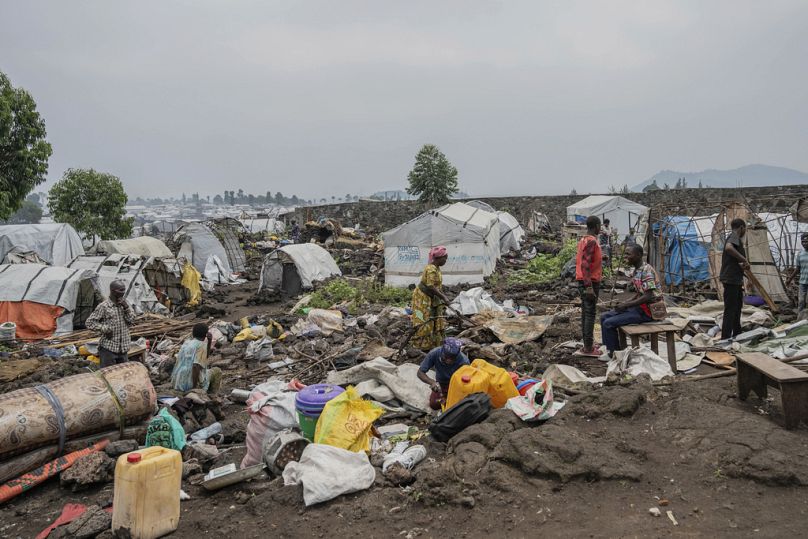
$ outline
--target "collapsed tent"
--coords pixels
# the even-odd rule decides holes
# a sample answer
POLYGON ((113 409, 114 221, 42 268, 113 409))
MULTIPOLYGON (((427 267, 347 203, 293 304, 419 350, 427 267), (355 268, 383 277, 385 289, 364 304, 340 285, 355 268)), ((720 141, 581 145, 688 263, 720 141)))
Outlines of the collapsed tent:
POLYGON ((85 253, 81 239, 73 227, 67 224, 60 224, 48 224, 4 225, 0 226, 0 261, 4 260, 9 252, 15 250, 24 252, 33 251, 46 263, 56 266, 64 266, 74 258, 85 253))
POLYGON ((499 222, 500 246, 500 253, 505 254, 512 250, 516 251, 520 250, 525 236, 525 231, 514 216, 507 212, 503 211, 498 211, 488 204, 481 201, 476 200, 463 203, 474 207, 495 214, 499 222))
MULTIPOLYGON (((746 250, 746 257, 751 267, 751 272, 765 290, 756 292, 762 295, 764 291, 776 302, 789 302, 785 287, 771 252, 769 242, 769 232, 765 224, 746 205, 739 203, 731 203, 722 209, 716 218, 711 237, 710 262, 710 269, 714 287, 718 293, 719 297, 723 297, 723 287, 719 280, 724 245, 731 231, 730 222, 736 218, 743 219, 747 224, 747 231, 742 241, 746 250)), ((753 290, 753 287, 746 286, 746 290, 753 290)))
POLYGON ((634 228, 638 237, 644 236, 641 218, 649 213, 647 207, 622 197, 614 195, 592 195, 567 207, 567 220, 571 222, 584 223, 589 216, 596 216, 602 220, 609 219, 612 230, 621 235, 627 234, 630 228, 634 228))
POLYGON ((314 282, 341 275, 341 271, 334 260, 328 252, 318 245, 310 243, 283 246, 266 255, 262 268, 259 286, 259 291, 265 288, 279 290, 286 295, 296 295, 304 289, 312 288, 314 282))
POLYGON ((37 264, 0 265, 0 323, 13 322, 17 325, 17 337, 24 339, 37 339, 49 337, 55 333, 66 333, 82 327, 96 305, 98 287, 96 274, 89 270, 37 264))
POLYGON ((552 228, 548 217, 544 214, 537 211, 533 211, 527 225, 527 230, 530 232, 535 234, 543 232, 552 232, 552 228))
POLYGON ((448 251, 448 260, 442 271, 444 285, 454 285, 463 283, 478 284, 493 272, 500 254, 499 233, 499 220, 495 214, 458 202, 425 213, 383 234, 385 259, 385 279, 387 285, 402 287, 418 283, 422 272, 428 261, 429 250, 435 245, 445 245, 448 251))
POLYGON ((783 213, 770 213, 760 212, 759 216, 765 224, 769 232, 769 245, 776 265, 782 271, 795 265, 797 255, 802 251, 801 235, 808 232, 808 223, 796 221, 791 214, 783 213))
POLYGON ((122 281, 126 287, 125 298, 137 315, 149 312, 166 313, 167 309, 158 299, 142 273, 142 268, 146 265, 147 259, 117 254, 106 256, 93 256, 87 255, 75 258, 67 267, 73 269, 79 269, 93 271, 98 277, 98 284, 101 290, 106 294, 111 283, 116 280, 122 281))
POLYGON ((148 236, 121 240, 108 240, 100 241, 96 246, 94 250, 95 254, 105 254, 109 255, 113 254, 132 255, 143 257, 147 257, 168 258, 173 257, 173 253, 169 250, 165 243, 156 238, 148 236))

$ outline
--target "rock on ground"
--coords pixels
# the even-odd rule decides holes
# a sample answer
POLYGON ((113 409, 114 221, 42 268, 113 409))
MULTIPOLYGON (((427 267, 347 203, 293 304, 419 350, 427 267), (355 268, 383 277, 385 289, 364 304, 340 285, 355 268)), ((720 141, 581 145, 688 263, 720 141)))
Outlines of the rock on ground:
POLYGON ((67 525, 59 527, 49 536, 53 539, 90 539, 110 530, 112 521, 112 515, 104 510, 98 505, 88 506, 86 511, 74 521, 67 525))
POLYGON ((60 476, 60 483, 63 488, 71 488, 73 493, 86 488, 92 485, 109 482, 113 480, 114 476, 115 460, 111 458, 104 452, 95 452, 77 460, 71 467, 63 471, 60 476))

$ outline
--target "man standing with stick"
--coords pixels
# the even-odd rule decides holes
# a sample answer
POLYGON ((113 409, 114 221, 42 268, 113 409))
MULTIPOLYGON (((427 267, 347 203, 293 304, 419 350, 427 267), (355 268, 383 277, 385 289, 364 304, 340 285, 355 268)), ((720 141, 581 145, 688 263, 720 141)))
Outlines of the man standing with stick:
POLYGON ((750 270, 750 265, 747 259, 742 240, 746 232, 746 224, 743 219, 737 218, 732 220, 730 224, 732 231, 726 241, 722 255, 722 264, 719 279, 723 285, 723 293, 724 309, 722 325, 722 340, 730 339, 742 333, 741 324, 741 316, 743 304, 743 288, 744 270, 750 270))

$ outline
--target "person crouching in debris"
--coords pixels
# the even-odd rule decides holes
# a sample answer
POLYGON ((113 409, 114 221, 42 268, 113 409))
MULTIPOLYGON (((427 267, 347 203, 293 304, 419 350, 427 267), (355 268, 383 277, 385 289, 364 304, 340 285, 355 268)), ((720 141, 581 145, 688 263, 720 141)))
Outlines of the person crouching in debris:
POLYGON ((116 280, 110 284, 110 293, 109 298, 98 305, 86 322, 86 327, 100 334, 99 345, 99 355, 101 367, 107 367, 128 361, 128 356, 131 340, 129 328, 133 325, 135 316, 131 307, 125 299, 126 287, 122 281, 116 280))
POLYGON ((631 280, 636 293, 633 298, 616 306, 612 310, 602 314, 600 319, 602 331, 602 340, 610 356, 619 348, 618 328, 626 325, 650 322, 652 318, 649 304, 661 300, 662 296, 662 290, 655 271, 651 265, 643 262, 643 247, 633 243, 627 250, 627 262, 635 268, 631 280))
POLYGON ((591 216, 586 219, 587 233, 578 241, 576 259, 576 279, 578 283, 582 304, 582 338, 584 345, 576 354, 591 357, 600 357, 600 350, 594 346, 594 328, 598 298, 602 276, 602 253, 598 238, 600 233, 601 226, 599 217, 591 216))
POLYGON ((445 335, 446 321, 444 317, 445 307, 451 303, 442 291, 442 276, 440 268, 446 264, 448 256, 446 247, 438 246, 432 248, 429 253, 428 263, 421 276, 421 280, 413 292, 412 299, 412 312, 411 319, 413 327, 417 328, 411 341, 413 346, 427 352, 442 344, 445 335))
POLYGON ((461 350, 463 342, 458 339, 450 337, 445 339, 443 345, 432 350, 427 354, 421 364, 417 375, 420 380, 430 386, 432 390, 429 401, 430 408, 434 410, 440 410, 445 401, 452 375, 462 366, 471 364, 468 358, 461 350), (435 380, 431 379, 426 373, 431 369, 435 369, 435 380))
POLYGON ((724 309, 722 325, 722 340, 730 339, 742 333, 741 321, 743 298, 744 270, 750 269, 750 265, 747 259, 742 240, 746 233, 746 224, 743 219, 735 218, 730 223, 732 232, 726 240, 722 256, 722 262, 719 279, 723 285, 723 292, 724 309))
POLYGON ((176 362, 172 373, 171 380, 174 390, 186 392, 196 389, 200 389, 211 394, 218 392, 221 380, 221 370, 217 367, 209 368, 210 337, 208 333, 208 325, 200 323, 193 326, 192 333, 192 338, 186 340, 178 352, 176 362))

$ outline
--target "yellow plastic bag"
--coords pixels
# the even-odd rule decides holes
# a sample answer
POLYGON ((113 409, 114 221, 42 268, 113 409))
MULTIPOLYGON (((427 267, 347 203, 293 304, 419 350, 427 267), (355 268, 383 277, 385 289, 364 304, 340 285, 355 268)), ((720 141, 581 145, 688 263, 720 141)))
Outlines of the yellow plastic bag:
POLYGON ((370 432, 374 421, 380 417, 385 411, 373 402, 362 400, 353 386, 349 386, 346 391, 328 402, 325 406, 319 418, 314 435, 314 443, 325 444, 357 452, 370 450, 370 432))

